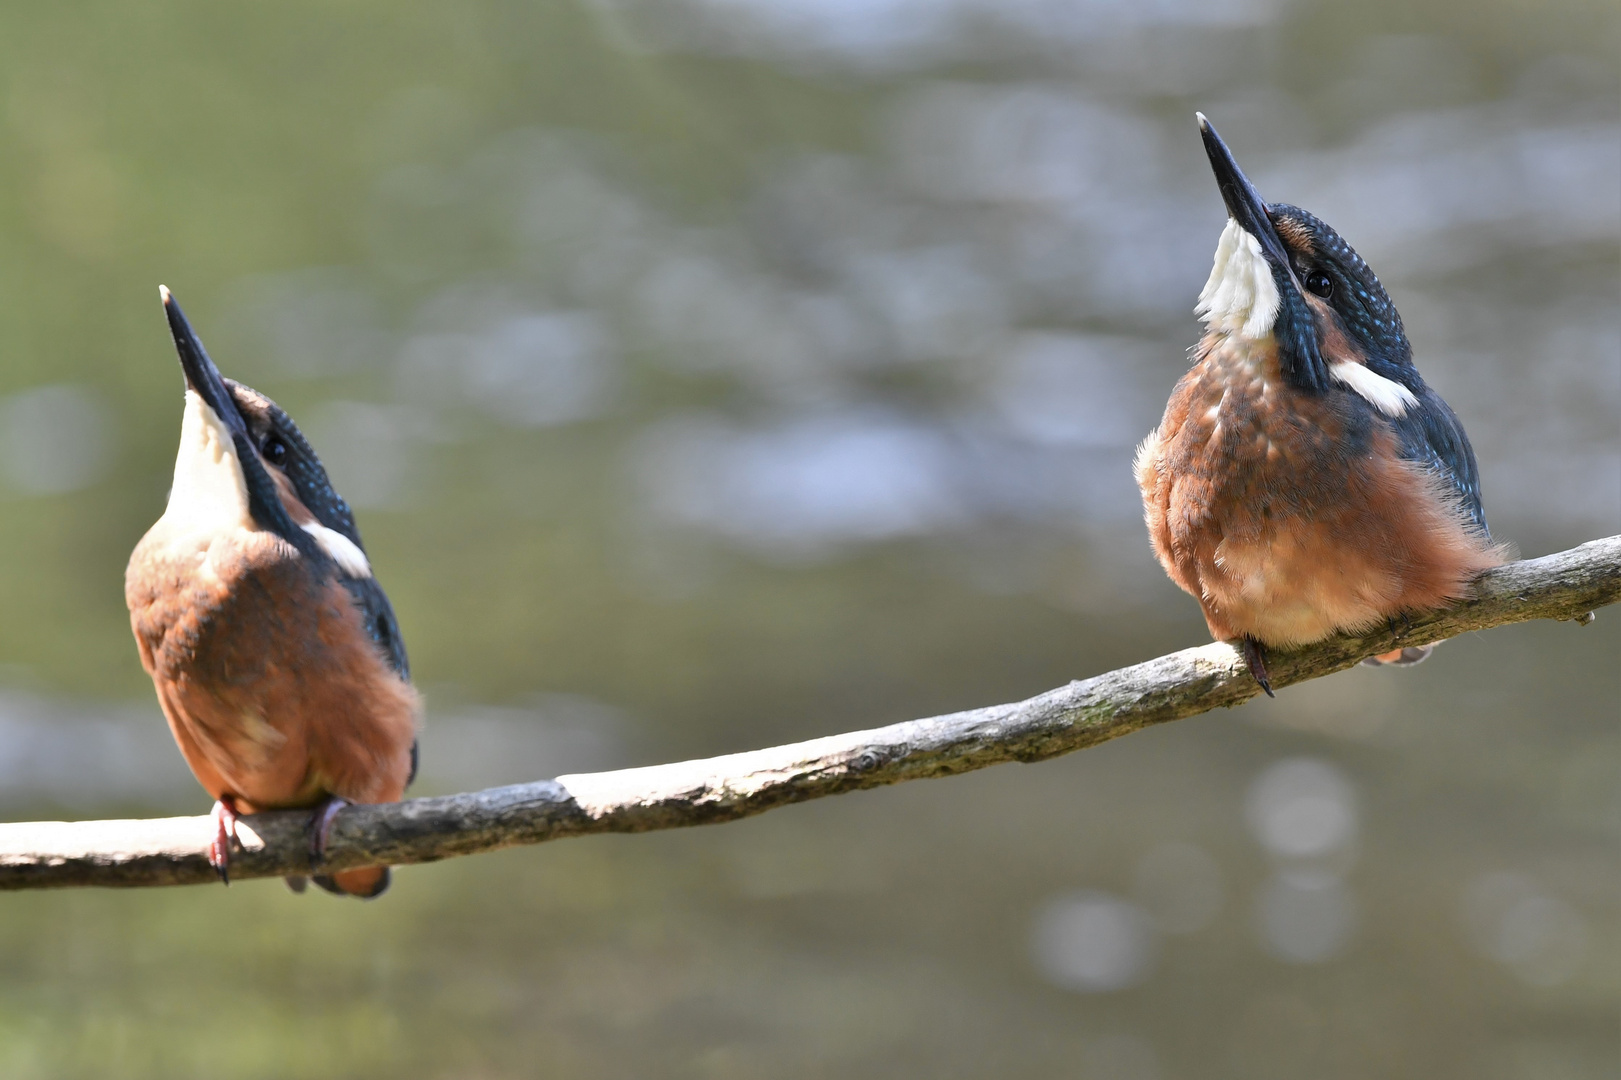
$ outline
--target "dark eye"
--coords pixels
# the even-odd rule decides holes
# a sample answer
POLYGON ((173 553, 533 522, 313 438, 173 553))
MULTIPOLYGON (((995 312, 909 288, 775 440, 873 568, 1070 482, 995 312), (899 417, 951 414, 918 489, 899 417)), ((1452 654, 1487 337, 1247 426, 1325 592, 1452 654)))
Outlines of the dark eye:
POLYGON ((1312 271, 1306 275, 1304 283, 1309 290, 1316 295, 1323 298, 1329 298, 1333 291, 1334 283, 1328 275, 1320 271, 1312 271))
POLYGON ((262 455, 268 463, 279 466, 285 462, 288 452, 288 447, 279 437, 272 435, 265 442, 262 448, 262 455))

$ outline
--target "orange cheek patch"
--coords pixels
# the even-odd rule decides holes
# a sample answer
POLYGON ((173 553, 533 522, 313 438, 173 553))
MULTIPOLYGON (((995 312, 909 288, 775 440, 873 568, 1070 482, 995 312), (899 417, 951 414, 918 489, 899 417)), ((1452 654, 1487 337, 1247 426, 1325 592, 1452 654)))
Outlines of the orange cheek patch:
POLYGON ((1316 252, 1310 232, 1301 222, 1289 217, 1281 217, 1273 220, 1274 227, 1288 248, 1309 258, 1313 257, 1316 252))
POLYGON ((1324 361, 1330 364, 1344 362, 1362 363, 1364 359, 1361 350, 1354 346, 1345 334, 1333 309, 1322 299, 1308 293, 1304 296, 1317 321, 1321 351, 1324 361))

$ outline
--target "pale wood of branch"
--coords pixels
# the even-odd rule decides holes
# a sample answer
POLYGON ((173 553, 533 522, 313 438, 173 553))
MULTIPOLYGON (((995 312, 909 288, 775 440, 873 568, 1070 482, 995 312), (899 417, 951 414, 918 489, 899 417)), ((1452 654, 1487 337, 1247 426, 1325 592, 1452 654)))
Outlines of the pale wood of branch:
MULTIPOLYGON (((1027 700, 721 757, 547 780, 461 794, 345 809, 335 820, 326 869, 423 862, 592 833, 646 831, 729 821, 800 801, 914 779, 945 776, 1011 761, 1034 762, 1066 754, 1153 725, 1244 702, 1259 693, 1234 648, 1212 643, 1079 681, 1027 700)), ((1343 637, 1269 658, 1274 685, 1281 687, 1345 669, 1367 656, 1403 645, 1421 645, 1471 631, 1538 619, 1576 620, 1621 598, 1621 535, 1541 558, 1516 562, 1489 572, 1476 583, 1473 598, 1445 611, 1413 619, 1410 625, 1343 637)), ((206 816, 144 820, 0 824, 0 889, 193 884, 218 881, 202 852, 212 825, 206 816)), ((246 878, 310 873, 305 812, 288 811, 244 817, 231 875, 246 878)))

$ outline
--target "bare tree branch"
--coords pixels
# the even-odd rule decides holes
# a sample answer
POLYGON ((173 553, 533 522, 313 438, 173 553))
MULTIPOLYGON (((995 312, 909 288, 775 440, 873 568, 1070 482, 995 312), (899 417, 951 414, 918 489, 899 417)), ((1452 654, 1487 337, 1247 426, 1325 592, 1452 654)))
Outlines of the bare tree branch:
MULTIPOLYGON (((591 833, 648 831, 728 821, 796 802, 914 779, 945 776, 1010 761, 1033 762, 1063 755, 1148 726, 1242 703, 1259 692, 1235 649, 1212 643, 1073 683, 1028 700, 721 757, 540 781, 462 794, 346 809, 336 817, 324 870, 423 862, 591 833)), ((1476 584, 1473 598, 1445 611, 1413 619, 1409 626, 1344 637, 1268 657, 1273 684, 1285 686, 1345 669, 1365 657, 1405 645, 1422 645, 1470 631, 1538 619, 1590 621, 1591 610, 1621 600, 1621 535, 1489 571, 1476 584)), ((206 816, 144 820, 0 824, 0 889, 194 884, 217 881, 202 852, 212 826, 206 816)), ((243 848, 232 857, 232 876, 238 878, 310 874, 305 812, 283 811, 242 819, 243 848)))

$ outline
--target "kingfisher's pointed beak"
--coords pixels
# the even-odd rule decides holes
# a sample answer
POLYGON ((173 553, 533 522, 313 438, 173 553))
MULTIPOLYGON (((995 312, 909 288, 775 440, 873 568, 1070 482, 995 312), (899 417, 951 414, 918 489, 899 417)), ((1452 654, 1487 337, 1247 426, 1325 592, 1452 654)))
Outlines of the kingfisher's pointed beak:
POLYGON ((197 393, 233 435, 247 436, 247 428, 221 375, 178 304, 165 286, 160 285, 160 294, 188 388, 197 393))
POLYGON ((1267 212, 1265 202, 1239 167, 1224 141, 1202 113, 1196 113, 1204 145, 1229 215, 1242 228, 1256 237, 1269 261, 1285 269, 1290 269, 1288 254, 1267 212))

